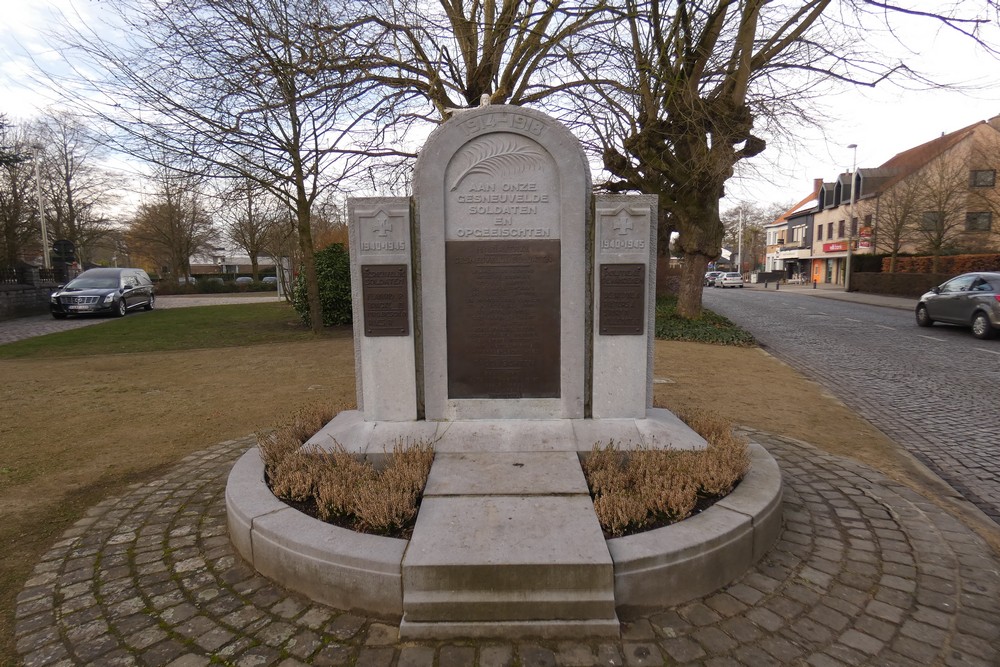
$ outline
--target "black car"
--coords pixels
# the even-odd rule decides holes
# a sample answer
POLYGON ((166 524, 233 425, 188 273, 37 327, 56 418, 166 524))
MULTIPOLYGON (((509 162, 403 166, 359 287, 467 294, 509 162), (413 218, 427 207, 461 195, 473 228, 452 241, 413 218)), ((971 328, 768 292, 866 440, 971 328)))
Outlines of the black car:
POLYGON ((152 282, 145 270, 134 268, 96 268, 84 271, 69 282, 59 287, 50 297, 50 312, 55 319, 62 319, 70 315, 106 313, 121 317, 129 310, 141 307, 147 310, 153 310, 155 298, 152 282))
POLYGON ((916 321, 919 326, 930 326, 935 322, 948 323, 970 327, 974 336, 981 339, 993 338, 1000 327, 1000 272, 974 272, 957 276, 926 293, 920 298, 915 311, 916 321))

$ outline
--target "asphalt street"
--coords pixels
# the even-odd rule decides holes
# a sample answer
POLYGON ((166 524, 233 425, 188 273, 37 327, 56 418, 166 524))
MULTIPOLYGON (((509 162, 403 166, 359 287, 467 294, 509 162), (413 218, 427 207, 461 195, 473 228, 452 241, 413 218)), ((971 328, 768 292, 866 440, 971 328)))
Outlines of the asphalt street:
MULTIPOLYGON (((761 286, 750 286, 746 289, 705 289, 703 305, 749 330, 768 351, 816 381, 906 449, 993 520, 1000 522, 1000 340, 977 340, 967 329, 942 325, 926 328, 916 327, 912 309, 916 300, 868 299, 861 295, 808 290, 766 290, 761 286)), ((767 391, 766 377, 747 391, 767 391)))

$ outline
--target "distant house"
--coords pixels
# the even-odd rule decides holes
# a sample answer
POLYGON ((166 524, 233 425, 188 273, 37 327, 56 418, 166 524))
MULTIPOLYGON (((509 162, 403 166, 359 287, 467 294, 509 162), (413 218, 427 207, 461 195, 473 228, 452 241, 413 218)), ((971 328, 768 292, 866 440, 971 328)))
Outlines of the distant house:
POLYGON ((833 181, 814 180, 814 192, 766 227, 768 235, 767 269, 784 271, 788 277, 798 274, 817 283, 844 284, 848 255, 899 252, 922 252, 932 254, 951 251, 982 252, 1000 251, 1000 193, 995 176, 1000 165, 1000 115, 963 128, 902 152, 876 168, 860 168, 837 176, 833 181))
POLYGON ((823 183, 822 179, 815 179, 813 192, 795 204, 774 221, 765 226, 765 272, 783 272, 786 279, 802 279, 809 274, 809 266, 812 249, 812 214, 817 209, 823 183))
MULTIPOLYGON (((192 276, 211 274, 251 275, 252 269, 250 257, 240 249, 221 246, 214 246, 208 250, 191 256, 190 261, 191 272, 192 276)), ((258 261, 258 270, 267 273, 273 273, 275 262, 271 256, 259 256, 258 261)))

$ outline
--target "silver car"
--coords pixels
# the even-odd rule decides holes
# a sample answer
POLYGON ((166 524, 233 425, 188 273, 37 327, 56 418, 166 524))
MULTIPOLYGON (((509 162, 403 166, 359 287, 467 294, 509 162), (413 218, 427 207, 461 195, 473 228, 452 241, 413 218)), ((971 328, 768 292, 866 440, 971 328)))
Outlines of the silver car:
POLYGON ((730 287, 737 287, 741 288, 744 286, 744 282, 740 273, 734 272, 727 272, 715 277, 714 286, 723 288, 730 287))
POLYGON ((981 339, 991 339, 1000 329, 1000 272, 974 272, 960 275, 934 288, 922 296, 916 307, 915 313, 917 325, 926 327, 938 322, 971 327, 974 336, 981 339))

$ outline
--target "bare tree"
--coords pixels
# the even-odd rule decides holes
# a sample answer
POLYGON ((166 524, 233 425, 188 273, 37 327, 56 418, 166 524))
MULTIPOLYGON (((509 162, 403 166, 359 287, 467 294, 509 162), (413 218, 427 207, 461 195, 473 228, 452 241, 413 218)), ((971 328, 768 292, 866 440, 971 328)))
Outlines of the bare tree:
MULTIPOLYGON (((369 11, 340 29, 351 35, 353 41, 367 46, 363 65, 369 77, 394 93, 390 101, 394 107, 413 100, 426 111, 417 117, 435 122, 447 116, 450 109, 478 105, 485 94, 491 103, 530 104, 550 95, 567 73, 562 52, 564 43, 580 31, 599 29, 604 0, 544 2, 540 0, 477 0, 473 2, 401 0, 378 0, 367 5, 369 11), (430 102, 434 115, 427 115, 426 102, 430 102)), ((405 113, 395 115, 405 120, 405 113)))
POLYGON ((43 117, 33 129, 37 144, 45 150, 42 168, 43 188, 47 205, 46 218, 51 224, 55 238, 67 239, 74 244, 79 260, 91 259, 91 252, 108 232, 111 225, 107 210, 119 200, 115 190, 121 186, 121 179, 97 164, 106 155, 106 151, 86 130, 83 124, 66 112, 54 111, 43 117))
POLYGON ((23 161, 23 156, 17 153, 14 147, 7 144, 8 138, 7 133, 7 129, 9 125, 6 114, 0 114, 0 141, 4 142, 0 144, 0 167, 5 167, 23 161))
POLYGON ((151 200, 140 205, 135 216, 128 225, 126 233, 128 252, 134 255, 142 255, 154 261, 159 272, 163 266, 174 279, 190 274, 190 257, 205 248, 216 236, 202 197, 197 193, 196 184, 190 177, 161 168, 156 176, 157 189, 151 200))
POLYGON ((875 240, 876 251, 889 253, 890 259, 889 273, 895 272, 899 255, 909 240, 913 230, 921 219, 923 211, 920 202, 922 183, 918 177, 910 177, 899 181, 879 195, 875 209, 874 222, 877 233, 875 240))
POLYGON ((741 203, 740 205, 722 212, 720 216, 724 229, 723 243, 735 249, 742 244, 741 266, 737 269, 741 271, 756 271, 764 257, 766 248, 766 234, 763 228, 787 210, 791 204, 772 204, 765 207, 754 203, 741 203))
POLYGON ((914 223, 910 229, 910 234, 920 250, 932 256, 932 272, 938 272, 941 254, 960 247, 966 227, 970 196, 969 181, 969 160, 947 154, 929 163, 912 177, 916 193, 914 223))
MULTIPOLYGON (((108 0, 104 25, 78 26, 79 17, 65 22, 52 36, 73 72, 63 87, 67 97, 86 105, 88 111, 101 119, 118 140, 118 148, 155 161, 162 155, 185 158, 196 172, 224 178, 252 180, 281 200, 295 218, 299 247, 314 330, 321 330, 321 306, 315 272, 310 222, 312 205, 320 191, 351 168, 349 162, 334 163, 334 158, 352 155, 353 146, 342 146, 357 124, 360 110, 373 85, 356 66, 356 45, 327 27, 345 23, 332 4, 321 0, 108 0)), ((342 11, 356 8, 351 2, 342 11)))
POLYGON ((884 60, 874 42, 885 36, 879 27, 891 28, 892 16, 924 17, 976 38, 980 27, 991 25, 989 16, 980 15, 997 7, 992 1, 943 6, 935 13, 911 10, 870 0, 835 3, 830 0, 808 0, 802 3, 732 2, 721 0, 674 2, 670 0, 621 0, 608 12, 617 18, 615 28, 586 34, 584 57, 570 51, 566 54, 595 92, 578 92, 565 109, 578 109, 577 121, 589 127, 609 178, 603 187, 612 191, 639 191, 660 195, 660 241, 675 229, 679 234, 677 242, 685 257, 677 312, 686 318, 701 314, 702 275, 707 263, 719 255, 723 233, 718 202, 737 164, 762 152, 766 146, 757 125, 807 118, 800 101, 814 95, 818 84, 835 81, 872 85, 894 76, 916 76, 902 64, 884 60))
POLYGON ((273 235, 272 230, 281 224, 282 219, 287 219, 281 206, 272 196, 253 181, 246 180, 241 183, 235 184, 224 197, 223 225, 226 236, 237 246, 246 252, 250 259, 252 277, 254 281, 259 279, 259 258, 267 253, 267 247, 273 235))
POLYGON ((30 136, 24 127, 0 124, 0 146, 7 157, 0 167, 0 264, 13 269, 31 250, 39 248, 40 230, 34 175, 34 164, 31 158, 30 136))

